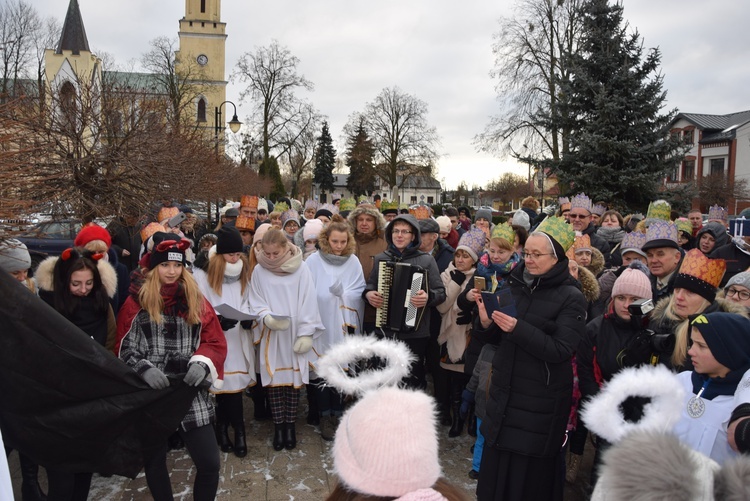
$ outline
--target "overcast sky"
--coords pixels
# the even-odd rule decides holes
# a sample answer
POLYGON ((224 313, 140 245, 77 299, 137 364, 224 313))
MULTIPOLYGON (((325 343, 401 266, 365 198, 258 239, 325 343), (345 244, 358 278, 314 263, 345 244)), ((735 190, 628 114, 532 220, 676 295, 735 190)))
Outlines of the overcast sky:
MULTIPOLYGON (((227 23, 227 78, 240 55, 277 40, 300 59, 299 71, 316 86, 314 92, 306 95, 327 118, 339 152, 343 126, 352 112, 361 110, 386 87, 396 86, 428 103, 430 121, 443 139, 437 177, 448 188, 455 188, 461 180, 480 185, 509 170, 526 175, 526 167, 476 152, 471 139, 482 130, 495 109, 494 81, 488 76, 494 62, 490 46, 500 18, 511 13, 513 0, 381 0, 373 2, 350 0, 281 0, 267 1, 223 0, 222 20, 227 23)), ((723 114, 750 109, 748 38, 750 2, 740 0, 624 0, 626 20, 641 33, 646 47, 660 47, 669 107, 689 112, 723 114)), ((137 59, 148 50, 148 41, 159 36, 177 37, 178 21, 184 14, 184 0, 79 0, 91 50, 109 52, 120 64, 137 59)), ((63 21, 68 0, 30 0, 43 16, 54 16, 63 21)), ((240 85, 229 83, 226 98, 239 105, 240 120, 245 113, 239 99, 240 85)))

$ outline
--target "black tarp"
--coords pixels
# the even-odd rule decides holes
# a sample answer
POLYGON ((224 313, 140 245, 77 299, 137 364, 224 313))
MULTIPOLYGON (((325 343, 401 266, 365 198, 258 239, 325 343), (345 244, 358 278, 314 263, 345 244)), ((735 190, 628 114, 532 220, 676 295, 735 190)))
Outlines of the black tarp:
POLYGON ((154 453, 177 428, 198 389, 186 385, 177 377, 168 389, 154 391, 129 367, 89 337, 6 273, 0 273, 0 424, 5 444, 23 452, 39 464, 70 471, 116 474, 134 478, 142 468, 144 459, 154 453))

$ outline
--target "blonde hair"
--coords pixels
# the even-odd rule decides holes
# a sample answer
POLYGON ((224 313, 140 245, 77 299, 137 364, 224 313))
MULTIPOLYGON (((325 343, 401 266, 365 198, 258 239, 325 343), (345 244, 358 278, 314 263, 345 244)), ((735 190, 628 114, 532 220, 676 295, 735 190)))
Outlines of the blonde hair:
MULTIPOLYGON (((680 321, 680 322, 674 330, 675 338, 675 345, 671 360, 673 367, 679 367, 683 365, 687 359, 688 344, 690 332, 689 322, 687 318, 682 318, 674 312, 674 292, 670 297, 666 313, 667 318, 680 321)), ((698 314, 703 312, 712 304, 704 298, 702 298, 702 303, 693 314, 698 314)))
MULTIPOLYGON (((161 295, 161 289, 162 285, 157 270, 155 268, 146 272, 145 281, 138 294, 140 305, 149 315, 154 322, 158 323, 162 322, 162 314, 164 307, 164 302, 161 295)), ((183 287, 184 293, 188 308, 186 319, 188 324, 193 325, 200 323, 204 305, 203 300, 203 296, 200 291, 197 284, 191 274, 183 267, 182 274, 178 280, 183 287)))
POLYGON ((488 247, 493 244, 497 247, 503 250, 510 251, 515 251, 513 243, 509 242, 504 238, 498 237, 494 237, 489 240, 488 247))
POLYGON ((289 242, 282 229, 275 228, 271 228, 266 232, 261 241, 262 245, 269 245, 276 244, 281 246, 285 249, 289 242))
POLYGON ((107 253, 109 248, 103 240, 93 240, 89 242, 84 246, 85 249, 95 253, 107 253))
MULTIPOLYGON (((226 261, 221 254, 214 254, 209 260, 207 275, 209 285, 217 295, 222 296, 222 289, 226 267, 226 261)), ((244 294, 246 288, 250 280, 250 275, 248 258, 242 253, 239 258, 243 265, 239 280, 241 284, 241 294, 244 294)))

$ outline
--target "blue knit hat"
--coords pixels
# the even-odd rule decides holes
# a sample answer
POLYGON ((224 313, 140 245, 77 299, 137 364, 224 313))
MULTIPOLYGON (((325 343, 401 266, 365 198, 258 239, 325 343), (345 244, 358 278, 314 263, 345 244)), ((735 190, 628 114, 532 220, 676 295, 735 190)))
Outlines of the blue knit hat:
POLYGON ((699 315, 691 319, 691 326, 698 329, 706 342, 714 358, 720 363, 732 371, 747 367, 750 363, 750 319, 735 313, 715 312, 699 315))

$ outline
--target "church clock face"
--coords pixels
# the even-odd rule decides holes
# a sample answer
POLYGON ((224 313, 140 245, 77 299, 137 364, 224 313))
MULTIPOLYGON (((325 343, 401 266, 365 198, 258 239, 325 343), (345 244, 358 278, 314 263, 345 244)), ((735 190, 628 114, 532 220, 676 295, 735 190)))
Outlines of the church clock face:
POLYGON ((208 57, 204 54, 200 54, 202 55, 197 56, 197 63, 202 66, 205 66, 208 62, 208 57))

